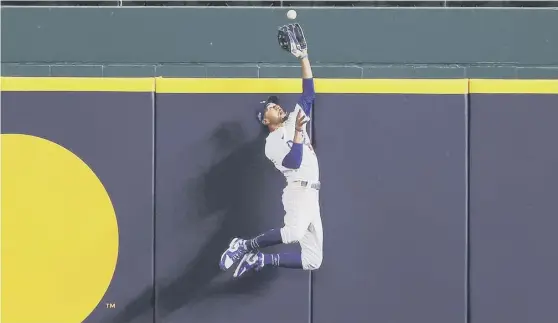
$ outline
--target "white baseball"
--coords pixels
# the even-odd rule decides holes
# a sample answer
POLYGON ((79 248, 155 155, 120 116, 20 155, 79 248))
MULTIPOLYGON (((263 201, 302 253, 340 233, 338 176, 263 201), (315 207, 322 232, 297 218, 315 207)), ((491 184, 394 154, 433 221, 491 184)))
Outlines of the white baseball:
POLYGON ((294 20, 297 16, 297 15, 296 11, 291 9, 287 13, 287 18, 291 20, 294 20))

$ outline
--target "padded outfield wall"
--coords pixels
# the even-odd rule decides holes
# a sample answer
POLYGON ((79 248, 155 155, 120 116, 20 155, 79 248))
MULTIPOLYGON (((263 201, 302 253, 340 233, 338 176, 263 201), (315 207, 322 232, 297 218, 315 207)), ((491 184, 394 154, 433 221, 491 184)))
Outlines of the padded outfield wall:
POLYGON ((278 94, 286 107, 293 106, 301 90, 301 79, 32 78, 2 78, 2 323, 88 322, 138 323, 157 322, 248 322, 265 316, 267 322, 403 322, 544 323, 558 320, 555 310, 558 262, 554 252, 557 242, 558 153, 555 142, 558 137, 558 80, 315 79, 317 93, 311 126, 322 178, 321 204, 324 227, 324 263, 317 273, 270 269, 237 282, 218 270, 218 257, 232 236, 249 236, 282 224, 283 209, 280 200, 283 178, 263 156, 265 133, 255 122, 254 113, 266 95, 278 94))

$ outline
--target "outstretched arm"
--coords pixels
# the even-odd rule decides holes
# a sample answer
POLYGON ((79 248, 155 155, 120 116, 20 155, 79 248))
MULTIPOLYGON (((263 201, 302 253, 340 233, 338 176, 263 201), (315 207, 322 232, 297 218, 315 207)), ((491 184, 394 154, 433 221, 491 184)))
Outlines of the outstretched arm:
POLYGON ((287 168, 294 169, 300 168, 302 162, 303 152, 303 136, 305 124, 309 121, 305 116, 310 116, 311 110, 315 96, 313 76, 309 60, 305 51, 300 59, 302 72, 303 91, 298 103, 304 113, 303 115, 299 109, 295 125, 295 133, 292 141, 292 145, 290 151, 285 156, 282 162, 282 165, 287 168))
POLYGON ((306 115, 310 117, 310 114, 315 96, 314 83, 312 71, 310 63, 306 53, 300 58, 302 73, 303 91, 298 103, 306 115))
POLYGON ((300 60, 301 64, 302 74, 302 78, 305 79, 312 79, 313 77, 311 66, 308 57, 306 53, 300 60))

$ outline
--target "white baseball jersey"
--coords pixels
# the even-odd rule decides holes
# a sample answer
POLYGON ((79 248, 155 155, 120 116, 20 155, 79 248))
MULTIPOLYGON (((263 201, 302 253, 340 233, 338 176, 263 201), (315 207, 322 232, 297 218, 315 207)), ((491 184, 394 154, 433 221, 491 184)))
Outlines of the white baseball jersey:
POLYGON ((283 126, 270 133, 266 139, 265 150, 265 155, 275 166, 278 170, 282 172, 288 182, 295 181, 308 181, 315 182, 319 181, 319 167, 317 157, 311 145, 310 139, 306 129, 303 132, 303 153, 301 166, 297 169, 291 169, 287 168, 282 165, 283 160, 290 150, 292 146, 295 133, 295 125, 298 112, 301 111, 308 120, 309 118, 302 110, 301 106, 297 103, 293 111, 289 115, 283 126))

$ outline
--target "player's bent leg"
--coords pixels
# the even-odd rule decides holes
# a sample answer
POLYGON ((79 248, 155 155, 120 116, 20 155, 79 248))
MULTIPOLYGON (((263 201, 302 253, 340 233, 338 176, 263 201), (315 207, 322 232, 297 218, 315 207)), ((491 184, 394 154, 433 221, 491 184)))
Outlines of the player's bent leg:
MULTIPOLYGON (((250 240, 246 240, 242 243, 246 251, 232 276, 237 278, 242 276, 251 271, 258 271, 267 266, 288 268, 295 269, 304 269, 303 255, 300 253, 291 253, 265 254, 258 251, 259 248, 270 246, 282 243, 293 243, 301 241, 307 232, 304 226, 291 226, 287 225, 280 229, 273 229, 250 240)), ((305 266, 309 269, 311 264, 305 266)))
MULTIPOLYGON (((257 262, 252 263, 253 255, 259 254, 259 249, 283 243, 287 244, 299 242, 304 238, 308 231, 311 221, 315 213, 313 210, 303 207, 297 208, 290 204, 286 204, 285 226, 280 229, 273 229, 263 233, 252 239, 246 240, 239 239, 231 241, 229 248, 224 252, 221 258, 220 267, 224 270, 228 269, 234 264, 242 259, 241 264, 252 268, 257 262), (253 254, 251 257, 249 253, 253 254)), ((283 261, 277 261, 277 267, 302 268, 302 255, 299 254, 295 256, 283 255, 283 261)), ((266 257, 262 256, 261 264, 273 264, 274 262, 270 255, 266 257)), ((242 268, 240 263, 236 271, 249 271, 242 268)), ((313 258, 312 262, 312 266, 315 266, 317 259, 313 258)))
POLYGON ((315 270, 320 268, 323 260, 323 234, 321 220, 318 216, 309 227, 309 228, 302 240, 300 241, 303 267, 306 270, 315 270))
POLYGON ((257 236, 257 237, 247 240, 235 238, 231 241, 228 248, 222 253, 219 265, 222 270, 226 270, 228 269, 244 257, 247 253, 256 251, 260 248, 264 248, 282 243, 281 233, 279 229, 272 229, 257 236))
POLYGON ((266 254, 259 252, 253 252, 245 255, 240 262, 233 275, 236 278, 240 277, 251 271, 259 271, 265 267, 278 267, 294 269, 303 269, 303 262, 301 253, 288 253, 270 254, 266 254))
MULTIPOLYGON (((242 276, 251 271, 258 271, 267 266, 295 269, 314 270, 319 269, 322 263, 323 256, 321 223, 313 223, 301 234, 295 227, 285 226, 280 230, 283 243, 287 243, 300 242, 301 248, 301 252, 289 253, 267 254, 253 250, 245 254, 234 272, 233 277, 237 278, 242 276)), ((272 234, 276 234, 275 230, 272 234)), ((252 244, 247 245, 252 246, 252 244)))
POLYGON ((301 252, 289 253, 267 254, 257 251, 252 251, 244 255, 234 273, 233 277, 237 278, 242 276, 251 271, 258 271, 268 266, 294 269, 315 270, 319 269, 322 263, 323 256, 321 223, 315 222, 310 225, 301 238, 295 228, 286 226, 281 229, 281 234, 284 243, 291 243, 299 240, 301 247, 301 252))

